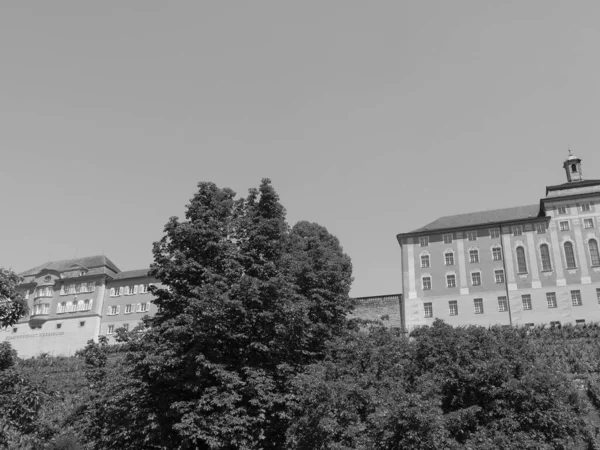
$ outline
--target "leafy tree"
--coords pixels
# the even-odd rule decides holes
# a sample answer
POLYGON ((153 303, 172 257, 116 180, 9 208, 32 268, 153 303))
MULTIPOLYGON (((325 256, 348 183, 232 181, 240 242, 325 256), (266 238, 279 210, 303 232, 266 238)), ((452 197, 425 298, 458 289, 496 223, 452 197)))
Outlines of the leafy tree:
POLYGON ((17 288, 22 279, 13 271, 0 268, 0 327, 2 328, 11 326, 15 323, 22 317, 28 313, 28 308, 27 303, 20 292, 17 288))

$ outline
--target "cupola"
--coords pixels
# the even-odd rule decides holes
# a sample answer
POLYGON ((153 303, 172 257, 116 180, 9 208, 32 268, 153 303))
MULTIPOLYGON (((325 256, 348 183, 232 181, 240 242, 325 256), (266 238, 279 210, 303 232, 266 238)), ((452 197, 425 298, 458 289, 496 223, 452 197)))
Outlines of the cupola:
POLYGON ((583 180, 581 168, 581 159, 571 153, 570 149, 568 158, 564 161, 563 166, 566 172, 568 182, 575 182, 583 180))

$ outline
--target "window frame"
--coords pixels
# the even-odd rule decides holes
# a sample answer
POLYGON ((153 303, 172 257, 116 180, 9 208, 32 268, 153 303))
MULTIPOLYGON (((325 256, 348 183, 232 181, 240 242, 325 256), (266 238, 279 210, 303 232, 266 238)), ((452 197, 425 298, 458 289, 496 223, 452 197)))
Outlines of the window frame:
POLYGON ((477 231, 468 231, 467 234, 467 240, 470 241, 477 241, 477 231))
POLYGON ((504 269, 494 269, 494 276, 495 284, 505 284, 506 280, 505 276, 504 269), (499 274, 500 276, 500 277, 498 276, 499 274))
POLYGON ((447 266, 454 266, 455 264, 454 251, 450 250, 445 250, 444 253, 444 265, 447 266), (451 262, 449 263, 448 261, 450 260, 451 262))
POLYGON ((547 308, 550 309, 557 308, 557 302, 556 293, 554 292, 547 292, 546 295, 547 304, 547 308))
POLYGON ((567 214, 567 207, 565 206, 558 206, 557 208, 557 212, 559 215, 563 215, 567 214))
POLYGON ((433 316, 433 306, 432 302, 425 302, 424 305, 424 317, 427 318, 432 318, 433 316))
POLYGON ((552 266, 552 262, 551 258, 549 245, 545 242, 542 242, 539 247, 540 256, 540 260, 542 267, 542 272, 550 272, 553 270, 552 266), (545 258, 543 247, 547 253, 547 258, 545 258))
POLYGON ((450 300, 449 302, 448 300, 448 305, 449 311, 448 309, 449 315, 450 316, 457 316, 458 314, 458 305, 457 300, 450 300))
POLYGON ((514 237, 515 236, 522 236, 523 234, 523 229, 522 225, 515 225, 511 227, 511 231, 514 237))
POLYGON ((419 237, 419 243, 420 247, 427 247, 429 244, 429 237, 427 236, 423 236, 419 237))
POLYGON ((430 266, 431 259, 429 254, 421 254, 420 256, 421 268, 429 268, 430 266), (426 266, 424 263, 424 259, 426 259, 426 266))
POLYGON ((423 291, 432 290, 432 277, 429 275, 425 275, 421 277, 422 285, 422 289, 423 291), (425 279, 428 283, 428 287, 426 287, 425 279))
POLYGON ((571 296, 572 306, 581 306, 583 305, 582 300, 581 291, 579 290, 571 290, 570 293, 571 296))
POLYGON ((483 298, 475 298, 474 301, 474 313, 477 314, 484 314, 483 298))
POLYGON ((497 298, 498 308, 498 312, 508 312, 508 301, 507 296, 500 296, 498 297, 497 298))
POLYGON ((528 272, 528 268, 526 254, 524 246, 520 245, 518 245, 515 249, 516 258, 517 266, 517 270, 518 274, 527 274, 528 272))
POLYGON ((577 259, 575 253, 575 249, 573 243, 570 241, 565 241, 563 244, 563 248, 565 259, 565 266, 567 270, 573 270, 577 269, 577 259))
POLYGON ((570 231, 570 224, 568 220, 562 220, 564 221, 559 221, 559 231, 563 232, 570 231))
POLYGON ((529 294, 523 294, 522 296, 521 294, 522 304, 523 310, 532 310, 531 295, 529 294))
POLYGON ((453 242, 453 234, 451 233, 447 233, 442 235, 443 243, 447 245, 448 244, 452 244, 453 242))
POLYGON ((536 223, 536 230, 537 234, 546 234, 547 232, 547 227, 546 223, 542 222, 540 223, 536 223))
POLYGON ((471 248, 470 250, 469 248, 469 260, 471 264, 477 264, 480 262, 479 257, 479 249, 475 248, 471 248), (474 258, 472 257, 475 256, 474 258))
POLYGON ((588 250, 590 257, 590 263, 592 267, 600 267, 600 248, 598 243, 598 239, 592 238, 588 240, 588 250), (592 247, 592 243, 594 244, 592 247))
POLYGON ((585 218, 583 219, 584 229, 593 229, 594 227, 594 219, 592 218, 585 218))
POLYGON ((498 228, 490 228, 489 230, 491 240, 492 239, 496 239, 500 238, 500 229, 498 228))
POLYGON ((501 246, 496 244, 497 245, 492 246, 491 249, 492 257, 492 261, 502 261, 503 257, 502 247, 501 246), (496 258, 496 254, 498 254, 499 258, 496 258))
POLYGON ((482 282, 481 281, 481 271, 475 271, 471 272, 471 282, 472 286, 481 286, 482 282), (478 281, 476 284, 475 281, 475 274, 477 277, 478 281))
POLYGON ((446 274, 446 287, 449 288, 456 288, 456 274, 446 274))

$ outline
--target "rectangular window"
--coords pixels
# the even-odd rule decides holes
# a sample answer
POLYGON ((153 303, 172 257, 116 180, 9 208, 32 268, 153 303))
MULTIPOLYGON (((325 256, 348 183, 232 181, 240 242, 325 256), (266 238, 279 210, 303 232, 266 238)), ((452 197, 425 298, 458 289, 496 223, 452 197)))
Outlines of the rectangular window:
POLYGON ((432 303, 424 303, 424 310, 425 316, 426 318, 430 318, 433 317, 432 303))
MULTIPOLYGON (((141 287, 140 288, 139 293, 148 293, 149 284, 144 284, 139 286, 141 287)), ((428 239, 427 237, 426 239, 428 239)))
POLYGON ((448 275, 446 276, 447 280, 447 286, 448 288, 452 288, 456 287, 456 276, 454 275, 448 275))
POLYGON ((512 228, 513 236, 521 236, 522 234, 522 227, 520 226, 513 226, 512 228))
POLYGON ((590 211, 591 208, 589 203, 586 203, 581 205, 581 211, 583 212, 590 211))
POLYGON ((125 307, 125 314, 129 314, 133 312, 134 312, 133 309, 133 305, 131 304, 127 304, 125 307))
POLYGON ((502 260, 502 249, 499 247, 493 247, 492 250, 492 258, 494 261, 498 261, 502 260))
POLYGON ((598 303, 600 303, 600 288, 596 288, 596 291, 598 303))
POLYGON ((431 290, 431 277, 422 277, 422 286, 423 290, 431 290))
POLYGON ((547 304, 548 308, 555 308, 557 307, 556 294, 553 292, 548 292, 550 293, 546 293, 547 300, 547 304))
POLYGON ((423 247, 427 247, 429 242, 429 241, 427 236, 423 237, 420 237, 420 246, 423 247))
POLYGON ((444 244, 451 244, 453 240, 452 235, 453 234, 444 234, 443 236, 443 240, 444 244))
POLYGON ((50 304, 43 304, 43 309, 42 314, 49 314, 50 304))
POLYGON ((551 328, 560 328, 561 326, 561 325, 560 321, 551 321, 550 324, 551 328))
POLYGON ((588 218, 584 219, 584 228, 589 229, 593 228, 594 227, 594 223, 592 218, 588 218))
POLYGON ((528 327, 533 328, 535 326, 534 323, 527 323, 526 322, 525 327, 528 327))
POLYGON ((567 213, 566 208, 565 206, 560 206, 562 207, 558 207, 558 214, 561 214, 562 215, 567 213))
POLYGON ((149 310, 150 302, 146 302, 141 304, 141 312, 148 312, 149 310))
POLYGON ((114 333, 114 325, 108 325, 107 335, 108 333, 109 335, 114 333))
POLYGON ((501 296, 499 297, 498 298, 498 311, 500 312, 504 312, 508 311, 508 306, 507 297, 505 296, 501 296))
POLYGON ((490 229, 490 238, 494 238, 493 239, 501 237, 500 236, 500 230, 497 228, 493 228, 495 229, 490 229))
POLYGON ((585 319, 577 319, 576 321, 576 325, 584 325, 585 323, 585 319))
POLYGON ((61 323, 57 323, 56 325, 56 329, 61 329, 62 325, 61 323))
POLYGON ((471 274, 472 280, 472 284, 473 286, 477 286, 481 285, 481 276, 480 272, 472 272, 471 274))
POLYGON ((126 331, 130 330, 129 329, 129 324, 124 324, 123 327, 125 330, 126 331))
POLYGON ((572 305, 575 306, 582 306, 582 301, 581 294, 580 290, 572 290, 571 293, 572 305))
POLYGON ((546 224, 544 223, 537 223, 536 226, 536 230, 538 234, 545 234, 547 230, 546 224))
POLYGON ((85 321, 80 321, 79 323, 79 327, 84 327, 85 325, 85 321))
POLYGON ((450 266, 450 265, 454 265, 454 255, 452 252, 449 252, 445 253, 445 265, 450 266))
POLYGON ((477 249, 472 249, 474 250, 469 250, 469 254, 470 262, 473 263, 479 263, 479 253, 477 249))
POLYGON ((569 231, 569 222, 567 221, 562 221, 559 223, 560 229, 560 231, 569 231))
POLYGON ((430 267, 430 259, 429 255, 421 255, 421 266, 422 268, 426 268, 430 267))
POLYGON ((468 241, 476 241, 477 239, 477 232, 475 231, 471 231, 467 233, 468 237, 468 241))
POLYGON ((120 307, 115 305, 113 306, 109 306, 108 309, 108 315, 117 315, 119 312, 120 307))
POLYGON ((522 295, 522 300, 523 310, 532 310, 531 297, 530 295, 522 295))
POLYGON ((450 316, 454 316, 458 315, 458 310, 457 301, 449 301, 449 314, 450 316))
POLYGON ((484 310, 483 309, 483 300, 481 299, 474 299, 474 310, 475 314, 483 314, 484 310))
POLYGON ((499 269, 494 271, 495 281, 495 283, 500 284, 501 284, 505 282, 504 273, 503 269, 499 269))

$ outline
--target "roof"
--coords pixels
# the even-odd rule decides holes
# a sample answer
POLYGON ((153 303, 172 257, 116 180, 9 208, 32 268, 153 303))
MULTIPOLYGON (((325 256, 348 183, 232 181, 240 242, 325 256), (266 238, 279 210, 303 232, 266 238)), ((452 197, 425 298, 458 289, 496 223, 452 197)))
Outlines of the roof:
POLYGON ((123 271, 118 273, 113 276, 113 280, 128 279, 133 278, 146 277, 148 276, 149 268, 145 268, 147 269, 139 269, 135 270, 123 271))
POLYGON ((100 267, 106 267, 115 272, 120 272, 120 270, 110 259, 103 255, 95 255, 86 257, 47 262, 41 265, 28 270, 20 274, 22 277, 34 275, 45 269, 58 271, 59 272, 64 272, 71 271, 79 267, 84 267, 88 269, 100 267))
POLYGON ((487 225, 494 223, 511 222, 530 219, 540 217, 540 205, 531 205, 468 213, 442 217, 422 227, 405 234, 413 234, 453 228, 460 228, 487 225))
POLYGON ((578 189, 586 187, 596 186, 600 186, 600 180, 583 180, 579 181, 574 181, 568 182, 558 185, 546 186, 546 196, 558 196, 556 195, 549 195, 550 192, 559 191, 569 190, 569 193, 564 195, 577 195, 577 192, 571 191, 574 189, 578 189))

